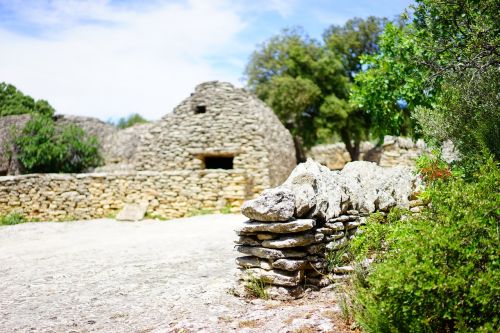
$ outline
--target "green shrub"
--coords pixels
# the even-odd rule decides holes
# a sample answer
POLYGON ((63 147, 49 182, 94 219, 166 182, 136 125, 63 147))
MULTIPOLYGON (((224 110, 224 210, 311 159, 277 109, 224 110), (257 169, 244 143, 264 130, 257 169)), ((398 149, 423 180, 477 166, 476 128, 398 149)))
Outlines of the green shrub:
POLYGON ((500 246, 499 232, 500 210, 500 174, 498 165, 491 160, 476 173, 474 181, 466 182, 463 178, 453 175, 445 179, 438 179, 427 186, 426 194, 431 201, 431 207, 419 214, 383 224, 376 222, 367 224, 363 233, 354 240, 351 247, 359 259, 366 254, 376 258, 369 271, 366 283, 354 283, 356 293, 355 302, 356 320, 366 332, 496 332, 500 330, 500 246))
POLYGON ((51 117, 39 115, 34 115, 24 128, 19 136, 15 138, 15 144, 19 152, 18 157, 28 173, 72 172, 80 172, 88 168, 100 165, 101 159, 99 152, 99 145, 96 137, 87 135, 81 128, 75 125, 69 125, 65 126, 60 129, 56 129, 54 122, 51 117))
POLYGON ((131 114, 126 118, 120 118, 117 123, 116 126, 117 128, 122 129, 127 128, 133 126, 137 124, 147 123, 148 121, 140 115, 136 113, 132 114, 131 114))
POLYGON ((26 218, 21 214, 17 212, 13 212, 4 216, 0 216, 0 225, 13 225, 22 223, 27 222, 26 218))

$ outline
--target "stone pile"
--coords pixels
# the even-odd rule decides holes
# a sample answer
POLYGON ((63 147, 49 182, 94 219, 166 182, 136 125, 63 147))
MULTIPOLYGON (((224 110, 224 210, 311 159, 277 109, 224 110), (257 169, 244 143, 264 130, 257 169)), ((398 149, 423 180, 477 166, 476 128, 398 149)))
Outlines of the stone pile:
POLYGON ((239 278, 243 286, 255 278, 269 285, 266 290, 271 298, 286 298, 299 296, 305 286, 324 287, 338 280, 344 279, 353 269, 349 266, 343 266, 341 258, 350 239, 356 235, 360 226, 366 223, 366 217, 377 210, 384 214, 397 205, 418 212, 422 203, 414 197, 420 186, 419 179, 406 167, 383 168, 369 162, 349 162, 342 171, 332 171, 310 159, 305 163, 299 164, 282 186, 262 192, 260 197, 246 202, 242 207, 242 213, 250 219, 236 231, 239 237, 235 242, 237 251, 245 255, 235 260, 240 270, 239 278))

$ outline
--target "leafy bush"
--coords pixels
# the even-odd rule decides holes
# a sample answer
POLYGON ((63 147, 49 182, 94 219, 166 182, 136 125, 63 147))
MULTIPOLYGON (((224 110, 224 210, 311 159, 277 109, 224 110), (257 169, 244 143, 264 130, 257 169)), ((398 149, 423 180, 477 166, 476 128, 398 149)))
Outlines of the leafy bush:
POLYGON ((147 123, 148 121, 140 115, 136 113, 132 114, 131 114, 126 118, 120 118, 117 123, 116 126, 117 128, 122 129, 130 127, 137 124, 147 123))
POLYGON ((22 223, 27 222, 27 221, 23 215, 19 213, 15 212, 13 212, 4 216, 0 216, 0 225, 13 225, 22 223))
POLYGON ((54 114, 54 110, 47 101, 41 100, 34 100, 32 97, 25 95, 14 86, 3 82, 0 85, 0 117, 4 116, 30 113, 43 114, 41 115, 51 116, 54 114))
POLYGON ((98 166, 101 162, 101 158, 99 152, 99 145, 96 137, 87 135, 81 128, 75 125, 70 125, 64 126, 60 129, 56 129, 52 118, 40 115, 35 115, 26 125, 19 136, 15 140, 15 144, 18 151, 18 158, 26 169, 27 172, 34 173, 38 172, 42 173, 59 172, 80 172, 90 167, 98 166))
POLYGON ((498 332, 500 327, 500 241, 498 232, 500 217, 500 174, 498 166, 492 159, 476 173, 474 181, 466 182, 463 178, 453 175, 444 179, 438 178, 429 185, 426 195, 431 201, 431 206, 420 214, 392 220, 385 224, 372 220, 365 228, 365 232, 352 241, 351 247, 359 259, 366 255, 376 258, 370 269, 365 282, 355 284, 354 308, 356 319, 366 332, 448 332, 457 331, 498 332))

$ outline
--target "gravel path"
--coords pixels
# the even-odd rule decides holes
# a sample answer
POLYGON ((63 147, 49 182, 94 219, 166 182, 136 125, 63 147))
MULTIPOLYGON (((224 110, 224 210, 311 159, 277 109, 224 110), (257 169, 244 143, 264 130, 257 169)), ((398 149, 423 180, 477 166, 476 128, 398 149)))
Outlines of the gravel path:
POLYGON ((311 332, 340 332, 337 307, 330 293, 311 293, 304 299, 292 302, 253 300, 243 300, 231 295, 229 290, 234 284, 236 253, 233 248, 234 230, 245 218, 240 215, 208 215, 168 221, 117 222, 109 219, 60 223, 31 223, 0 227, 0 332, 256 332, 292 332, 307 329, 311 332))

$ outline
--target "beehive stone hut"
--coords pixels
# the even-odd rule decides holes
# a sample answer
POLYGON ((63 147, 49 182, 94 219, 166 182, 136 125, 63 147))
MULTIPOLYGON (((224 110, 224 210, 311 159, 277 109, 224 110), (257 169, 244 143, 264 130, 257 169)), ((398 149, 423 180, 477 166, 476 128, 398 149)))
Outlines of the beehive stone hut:
POLYGON ((267 188, 276 186, 284 181, 296 165, 294 146, 292 137, 269 107, 256 97, 242 89, 236 88, 229 83, 213 81, 200 84, 191 95, 183 101, 169 114, 140 131, 134 153, 126 162, 136 170, 153 170, 157 171, 176 170, 231 169, 244 170, 249 180, 250 193, 258 193, 267 188))

